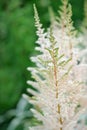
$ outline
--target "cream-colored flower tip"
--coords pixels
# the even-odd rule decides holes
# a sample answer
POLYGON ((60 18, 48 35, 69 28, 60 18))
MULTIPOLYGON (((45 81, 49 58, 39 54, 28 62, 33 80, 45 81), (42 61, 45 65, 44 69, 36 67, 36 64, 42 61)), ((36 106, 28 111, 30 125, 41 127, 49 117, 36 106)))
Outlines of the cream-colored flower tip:
MULTIPOLYGON (((84 94, 85 99, 87 98, 85 95, 85 89, 84 85, 83 80, 85 80, 84 76, 86 75, 85 73, 87 69, 86 65, 81 63, 82 64, 77 64, 78 62, 79 53, 78 49, 75 48, 75 43, 77 43, 77 40, 73 26, 71 18, 72 14, 71 10, 71 6, 72 5, 68 4, 68 0, 62 0, 63 5, 62 6, 60 10, 60 17, 58 17, 58 21, 55 29, 55 25, 52 24, 50 28, 49 28, 47 32, 44 31, 40 22, 36 7, 34 4, 35 20, 35 25, 37 29, 36 33, 39 39, 35 42, 39 45, 36 48, 36 50, 40 51, 40 54, 36 56, 31 58, 32 61, 36 63, 36 67, 28 67, 28 70, 31 71, 32 77, 35 80, 31 81, 27 81, 28 84, 33 86, 37 91, 33 89, 29 88, 27 91, 34 96, 28 98, 28 97, 24 95, 24 97, 28 99, 30 103, 34 104, 34 108, 30 110, 33 112, 34 116, 37 120, 37 124, 38 125, 29 127, 29 130, 74 130, 78 121, 80 114, 84 113, 86 109, 85 105, 86 101, 82 104, 83 97, 84 94)), ((87 130, 87 129, 84 128, 84 130, 87 130)))

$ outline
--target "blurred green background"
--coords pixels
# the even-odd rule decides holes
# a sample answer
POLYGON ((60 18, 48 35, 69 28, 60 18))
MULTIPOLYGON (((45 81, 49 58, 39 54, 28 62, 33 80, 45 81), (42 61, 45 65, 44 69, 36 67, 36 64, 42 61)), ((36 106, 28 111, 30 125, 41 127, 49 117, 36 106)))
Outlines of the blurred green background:
MULTIPOLYGON (((32 113, 29 113, 29 108, 33 106, 27 103, 28 102, 23 99, 22 98, 22 93, 26 93, 26 88, 29 87, 26 83, 27 80, 30 79, 30 73, 25 69, 29 66, 31 66, 34 64, 30 62, 29 58, 30 56, 35 54, 34 48, 35 44, 36 37, 34 23, 33 3, 35 3, 38 9, 39 15, 44 27, 48 27, 50 24, 49 7, 51 6, 57 16, 57 11, 60 4, 60 0, 0 0, 0 130, 28 130, 28 126, 30 122, 32 123, 33 121, 30 121, 31 116, 32 118, 32 113)), ((77 29, 79 28, 84 17, 84 8, 83 10, 84 4, 84 0, 69 0, 72 5, 73 15, 72 19, 74 20, 74 24, 77 29)))

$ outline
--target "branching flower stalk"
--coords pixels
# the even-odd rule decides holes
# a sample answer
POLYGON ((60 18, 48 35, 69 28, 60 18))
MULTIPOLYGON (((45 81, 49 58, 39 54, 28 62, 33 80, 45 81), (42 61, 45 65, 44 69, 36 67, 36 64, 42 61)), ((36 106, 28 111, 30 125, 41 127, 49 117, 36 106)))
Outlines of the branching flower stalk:
MULTIPOLYGON (((57 59, 56 59, 58 52, 57 53, 58 49, 57 47, 55 50, 54 46, 55 47, 56 42, 54 37, 53 36, 52 30, 50 30, 50 41, 52 44, 52 50, 53 54, 52 55, 52 61, 53 59, 52 63, 53 61, 54 73, 54 77, 56 90, 56 98, 58 98, 58 77, 57 79, 58 74, 57 63, 57 59)), ((59 103, 58 106, 58 112, 60 116, 59 119, 60 125, 62 126, 63 123, 63 122, 62 118, 60 114, 61 114, 61 107, 59 103)), ((61 130, 62 130, 62 127, 60 129, 61 130)))
POLYGON ((60 10, 58 10, 59 17, 57 17, 58 22, 58 26, 63 30, 64 33, 66 30, 67 35, 72 36, 74 36, 75 32, 74 33, 75 30, 73 26, 73 22, 71 18, 72 16, 72 9, 71 4, 68 3, 68 0, 61 0, 62 2, 62 7, 61 5, 60 10))
POLYGON ((72 38, 73 38, 74 30, 72 30, 71 12, 71 7, 67 8, 68 4, 68 0, 62 0, 64 5, 62 6, 67 9, 66 10, 63 14, 61 12, 61 17, 59 23, 61 26, 57 29, 59 29, 58 35, 55 34, 55 26, 51 26, 46 33, 45 33, 39 18, 37 10, 34 4, 35 20, 35 25, 37 29, 36 33, 38 37, 38 39, 36 42, 39 46, 35 49, 41 52, 40 54, 34 57, 31 57, 31 60, 36 63, 36 67, 29 67, 28 70, 31 71, 33 81, 27 81, 28 84, 33 86, 34 88, 38 90, 39 91, 35 91, 29 87, 28 92, 34 96, 31 97, 27 97, 29 96, 24 95, 29 101, 31 103, 35 106, 31 110, 38 121, 42 121, 42 123, 40 123, 36 126, 33 126, 29 127, 29 130, 73 130, 79 115, 85 111, 85 108, 82 108, 82 105, 78 110, 77 107, 80 103, 80 100, 82 96, 84 88, 84 86, 81 80, 81 77, 79 77, 80 71, 80 65, 77 65, 77 58, 75 54, 71 54, 73 47, 69 47, 70 42, 74 42, 72 38), (61 33, 64 38, 61 42, 61 38, 58 36, 61 35, 61 33), (64 45, 68 43, 68 46, 64 45), (67 10, 68 8, 68 12, 67 14, 67 10), (65 52, 68 51, 69 53, 65 52))

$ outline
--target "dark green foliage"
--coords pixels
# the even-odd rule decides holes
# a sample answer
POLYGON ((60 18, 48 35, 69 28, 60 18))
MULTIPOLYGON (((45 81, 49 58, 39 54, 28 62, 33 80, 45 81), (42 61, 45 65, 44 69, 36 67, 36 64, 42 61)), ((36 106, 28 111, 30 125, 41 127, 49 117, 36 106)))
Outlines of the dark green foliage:
POLYGON ((34 28, 33 19, 32 6, 31 4, 22 8, 19 7, 16 2, 13 1, 13 3, 10 2, 7 7, 7 9, 1 12, 0 13, 0 19, 1 17, 0 26, 0 84, 1 82, 0 89, 0 113, 4 112, 5 110, 10 108, 14 106, 13 104, 15 104, 23 91, 26 89, 26 80, 27 80, 26 76, 28 76, 27 73, 26 68, 31 64, 28 60, 29 55, 31 54, 33 49, 35 37, 34 36, 34 28))

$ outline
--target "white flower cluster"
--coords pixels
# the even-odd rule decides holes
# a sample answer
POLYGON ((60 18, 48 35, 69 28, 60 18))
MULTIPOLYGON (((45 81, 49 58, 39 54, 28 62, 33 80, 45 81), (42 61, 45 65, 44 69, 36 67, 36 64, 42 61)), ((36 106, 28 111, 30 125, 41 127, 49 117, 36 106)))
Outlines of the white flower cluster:
POLYGON ((81 45, 80 49, 79 60, 80 58, 81 65, 83 69, 80 69, 81 73, 79 74, 82 74, 78 76, 81 77, 82 77, 82 78, 86 85, 86 90, 85 88, 86 92, 85 90, 85 96, 84 96, 79 100, 82 102, 82 106, 86 108, 86 110, 83 114, 79 115, 79 118, 75 127, 75 130, 87 130, 87 95, 86 97, 87 91, 87 66, 86 68, 87 64, 87 0, 84 0, 84 17, 80 30, 81 28, 82 34, 81 31, 79 36, 80 38, 80 47, 81 45), (83 74, 86 76, 82 76, 84 77, 80 76, 83 75, 83 74), (84 66, 85 63, 85 68, 84 66))
POLYGON ((34 4, 35 18, 35 26, 37 27, 37 31, 36 33, 38 37, 38 39, 36 43, 38 44, 38 47, 36 47, 36 50, 40 51, 41 53, 35 57, 31 57, 31 60, 36 63, 36 67, 29 67, 28 70, 31 71, 32 77, 35 80, 31 81, 27 81, 28 84, 33 86, 37 91, 34 90, 30 88, 28 90, 29 93, 33 95, 32 97, 27 97, 29 96, 24 95, 29 101, 31 103, 36 107, 32 109, 31 110, 38 121, 43 121, 37 124, 37 126, 33 126, 28 129, 31 130, 72 130, 75 128, 77 120, 80 114, 85 113, 83 112, 87 109, 82 105, 83 100, 87 99, 84 94, 85 87, 84 83, 85 79, 84 77, 87 69, 87 65, 83 64, 77 64, 78 58, 78 49, 76 49, 74 45, 77 41, 72 25, 71 16, 71 8, 70 4, 68 7, 68 0, 62 0, 63 4, 63 6, 61 11, 62 17, 60 14, 60 19, 58 22, 58 26, 53 25, 49 28, 47 32, 45 33, 41 23, 40 22, 37 11, 37 10, 34 4), (81 100, 83 96, 83 94, 86 98, 83 98, 82 103, 81 100))

